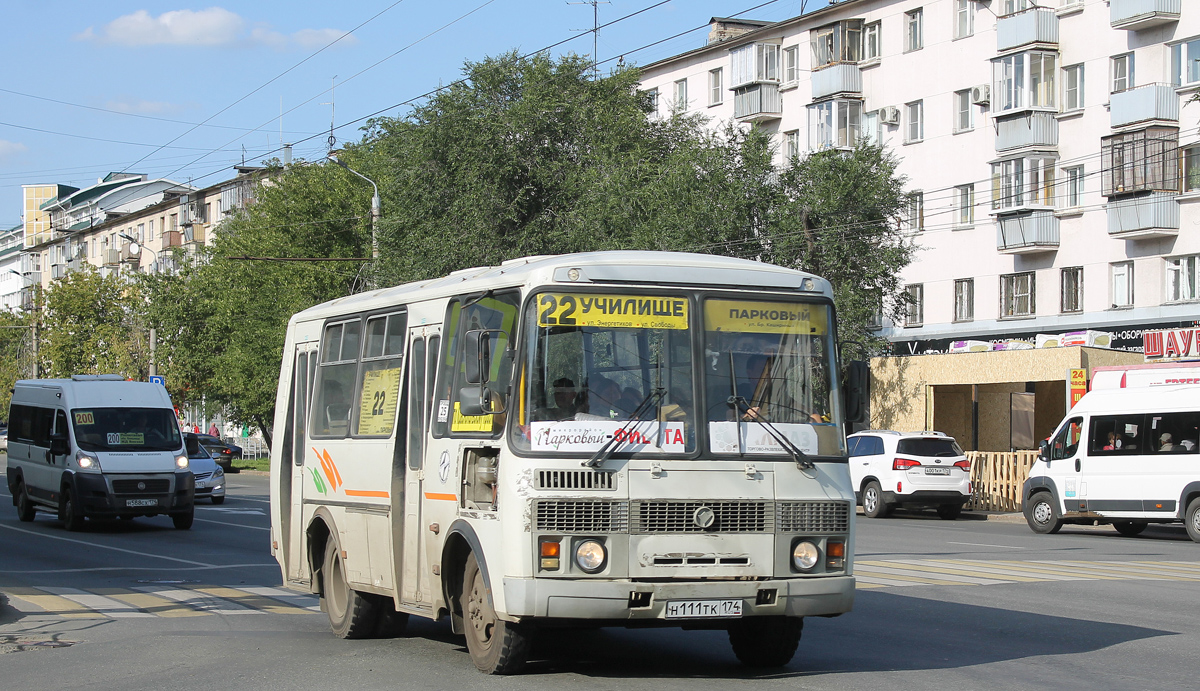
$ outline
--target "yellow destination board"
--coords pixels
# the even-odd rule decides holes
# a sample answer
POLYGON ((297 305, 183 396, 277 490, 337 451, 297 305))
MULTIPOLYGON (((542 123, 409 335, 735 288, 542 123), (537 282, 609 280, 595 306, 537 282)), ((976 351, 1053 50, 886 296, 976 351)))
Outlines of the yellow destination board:
POLYGON ((372 370, 365 372, 360 400, 360 412, 356 434, 368 436, 382 436, 390 434, 395 424, 401 374, 402 370, 399 366, 394 368, 372 370))
POLYGON ((683 330, 688 328, 689 304, 687 298, 679 297, 621 295, 544 293, 538 296, 538 325, 542 327, 553 326, 600 327, 611 328, 645 328, 683 330))
POLYGON ((76 411, 74 414, 75 425, 94 425, 94 414, 90 411, 76 411))
POLYGON ((828 330, 828 307, 821 305, 733 300, 706 300, 705 305, 706 330, 752 333, 797 334, 824 335, 828 330))
POLYGON ((454 406, 453 417, 451 423, 451 430, 455 432, 482 432, 491 433, 493 430, 493 415, 471 416, 465 416, 460 411, 460 404, 455 401, 454 406))

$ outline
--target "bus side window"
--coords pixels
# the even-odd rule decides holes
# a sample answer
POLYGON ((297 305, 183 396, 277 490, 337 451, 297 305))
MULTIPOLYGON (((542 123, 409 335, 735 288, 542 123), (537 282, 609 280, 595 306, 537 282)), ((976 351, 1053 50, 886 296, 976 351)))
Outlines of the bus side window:
MULTIPOLYGON (((439 362, 433 424, 434 436, 496 437, 504 427, 505 415, 462 416, 458 411, 458 392, 465 384, 463 377, 465 370, 463 363, 458 361, 466 331, 484 329, 498 331, 489 339, 491 369, 488 386, 491 396, 500 397, 509 392, 512 373, 511 363, 501 356, 509 346, 509 339, 515 337, 519 296, 516 291, 483 297, 455 298, 448 307, 444 347, 439 362)), ((503 400, 501 405, 506 406, 508 402, 503 400)))
POLYGON ((1071 458, 1077 452, 1080 439, 1082 435, 1082 418, 1072 418, 1054 439, 1051 445, 1051 460, 1057 460, 1071 458))
POLYGON ((312 437, 344 437, 349 430, 351 407, 358 365, 360 320, 355 320, 328 325, 325 330, 317 376, 315 396, 317 404, 312 407, 310 425, 312 437))

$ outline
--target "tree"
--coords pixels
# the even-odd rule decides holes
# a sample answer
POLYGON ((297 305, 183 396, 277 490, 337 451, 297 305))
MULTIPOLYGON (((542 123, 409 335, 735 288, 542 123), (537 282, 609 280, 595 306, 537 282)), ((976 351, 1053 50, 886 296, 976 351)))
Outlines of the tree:
POLYGON ((92 266, 86 264, 84 269, 70 273, 52 283, 45 293, 40 331, 39 356, 41 373, 48 377, 68 377, 74 374, 118 373, 133 379, 144 379, 147 373, 148 347, 145 330, 138 317, 138 300, 127 284, 114 274, 103 276, 92 266))
POLYGON ((30 376, 33 362, 31 345, 32 317, 29 313, 0 312, 0 417, 6 418, 12 394, 12 389, 16 380, 30 376))

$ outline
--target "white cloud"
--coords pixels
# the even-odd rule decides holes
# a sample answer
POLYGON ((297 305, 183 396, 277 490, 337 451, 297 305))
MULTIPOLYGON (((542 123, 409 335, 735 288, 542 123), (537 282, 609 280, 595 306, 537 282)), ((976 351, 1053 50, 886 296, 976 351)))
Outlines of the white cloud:
MULTIPOLYGON (((204 10, 181 10, 169 11, 155 17, 143 9, 118 18, 98 29, 91 26, 75 36, 77 40, 130 47, 169 45, 200 47, 225 46, 240 44, 269 47, 278 50, 294 47, 305 49, 318 49, 346 33, 336 29, 304 29, 288 35, 261 23, 247 29, 247 21, 237 14, 219 7, 212 7, 204 10)), ((352 45, 358 41, 351 35, 339 42, 339 46, 352 45)))
POLYGON ((25 145, 18 142, 11 142, 4 140, 0 140, 0 161, 4 161, 7 159, 14 158, 28 149, 25 145))

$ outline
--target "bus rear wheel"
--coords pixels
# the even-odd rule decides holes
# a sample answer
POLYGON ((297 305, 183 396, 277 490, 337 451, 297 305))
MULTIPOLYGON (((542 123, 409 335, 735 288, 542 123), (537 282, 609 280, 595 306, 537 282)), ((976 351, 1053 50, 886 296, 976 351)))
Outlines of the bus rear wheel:
POLYGON ((802 635, 803 619, 792 617, 757 617, 740 620, 729 625, 728 634, 733 651, 742 664, 751 667, 780 667, 789 663, 794 656, 802 635))
POLYGON ((499 619, 487 595, 486 584, 473 552, 468 558, 465 566, 461 602, 467 647, 473 662, 478 669, 484 673, 502 675, 518 673, 524 668, 529 653, 530 637, 527 631, 518 624, 499 619))
POLYGON ((352 589, 347 581, 341 552, 336 542, 332 538, 327 542, 322 570, 323 602, 333 631, 339 638, 358 639, 370 637, 375 633, 378 616, 378 609, 376 601, 352 589))

